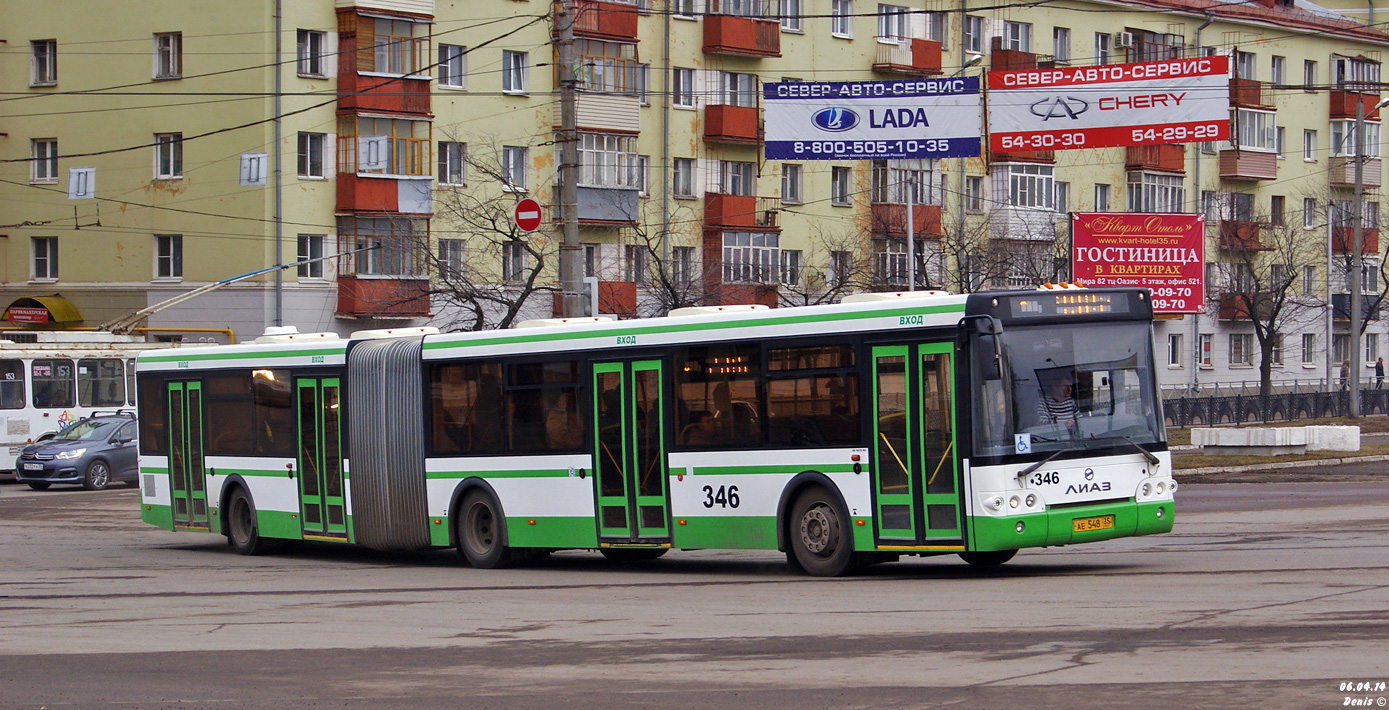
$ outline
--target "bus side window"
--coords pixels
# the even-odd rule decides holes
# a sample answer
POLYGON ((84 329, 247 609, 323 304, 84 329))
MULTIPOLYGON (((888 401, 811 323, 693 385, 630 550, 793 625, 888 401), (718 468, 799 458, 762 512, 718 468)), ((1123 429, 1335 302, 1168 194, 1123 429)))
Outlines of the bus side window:
POLYGON ((31 377, 33 384, 33 405, 37 408, 61 408, 74 406, 74 362, 68 359, 33 360, 31 367, 31 377))
POLYGON ((254 423, 255 453, 264 456, 294 456, 296 425, 292 408, 291 378, 288 370, 265 370, 253 370, 254 423))
POLYGON ((22 360, 0 360, 0 409, 23 409, 25 405, 24 365, 22 360))
POLYGON ((140 406, 138 415, 140 452, 146 455, 162 455, 167 453, 168 446, 167 433, 167 414, 169 393, 165 382, 151 374, 140 376, 138 382, 140 406))
POLYGON ((125 401, 125 387, 124 360, 112 358, 90 358, 79 360, 77 365, 79 404, 85 407, 121 407, 125 401))
POLYGON ((126 360, 126 380, 127 402, 131 407, 135 407, 137 403, 136 394, 137 390, 136 385, 136 362, 134 359, 126 360))

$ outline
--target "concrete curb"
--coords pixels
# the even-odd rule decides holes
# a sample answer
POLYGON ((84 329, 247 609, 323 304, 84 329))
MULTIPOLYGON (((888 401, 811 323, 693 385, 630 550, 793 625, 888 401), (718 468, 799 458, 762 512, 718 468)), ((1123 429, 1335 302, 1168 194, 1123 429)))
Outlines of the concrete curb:
POLYGON ((1202 475, 1220 473, 1233 473, 1322 466, 1332 466, 1353 463, 1389 462, 1389 455, 1373 455, 1371 456, 1351 457, 1316 459, 1299 461, 1227 467, 1207 467, 1184 469, 1177 469, 1174 473, 1179 476, 1184 475, 1202 475))

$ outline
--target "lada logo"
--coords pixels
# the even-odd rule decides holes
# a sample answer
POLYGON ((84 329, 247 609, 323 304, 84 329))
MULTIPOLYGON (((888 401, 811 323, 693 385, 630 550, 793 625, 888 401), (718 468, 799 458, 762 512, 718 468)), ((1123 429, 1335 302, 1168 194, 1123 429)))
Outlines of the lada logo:
POLYGON ((1071 96, 1057 96, 1041 100, 1031 105, 1030 112, 1034 115, 1041 117, 1044 121, 1054 118, 1065 118, 1076 119, 1089 109, 1089 103, 1083 99, 1071 96))
POLYGON ((812 122, 817 128, 829 132, 842 132, 854 128, 860 120, 858 115, 852 110, 842 107, 828 107, 813 113, 812 122))

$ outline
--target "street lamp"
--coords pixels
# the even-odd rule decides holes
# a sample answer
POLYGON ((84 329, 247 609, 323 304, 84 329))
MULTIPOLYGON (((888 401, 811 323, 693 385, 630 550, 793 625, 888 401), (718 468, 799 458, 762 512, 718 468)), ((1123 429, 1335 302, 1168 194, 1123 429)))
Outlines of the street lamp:
MULTIPOLYGON (((1364 130, 1364 103, 1357 92, 1356 101, 1354 195, 1353 233, 1351 267, 1348 281, 1350 290, 1349 307, 1350 336, 1349 381, 1348 385, 1350 393, 1349 412, 1350 417, 1359 417, 1361 413, 1359 394, 1361 356, 1361 272, 1363 261, 1363 206, 1364 130)), ((1378 102, 1372 111, 1380 109, 1389 104, 1389 98, 1378 102)))

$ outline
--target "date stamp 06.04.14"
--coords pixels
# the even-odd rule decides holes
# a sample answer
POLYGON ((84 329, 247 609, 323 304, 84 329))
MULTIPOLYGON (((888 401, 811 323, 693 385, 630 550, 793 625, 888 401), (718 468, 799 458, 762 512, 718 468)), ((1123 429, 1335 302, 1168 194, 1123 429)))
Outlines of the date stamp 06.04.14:
POLYGON ((1342 705, 1346 707, 1385 707, 1389 700, 1386 696, 1387 685, 1385 681, 1344 681, 1339 684, 1339 690, 1345 694, 1342 705))

